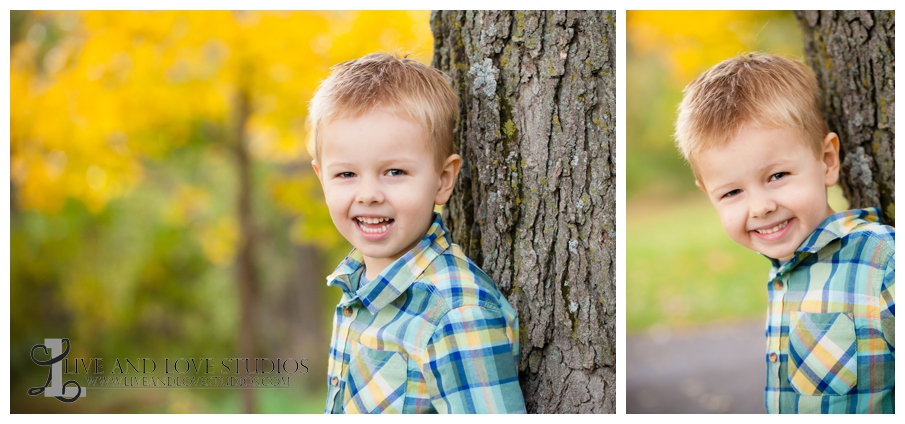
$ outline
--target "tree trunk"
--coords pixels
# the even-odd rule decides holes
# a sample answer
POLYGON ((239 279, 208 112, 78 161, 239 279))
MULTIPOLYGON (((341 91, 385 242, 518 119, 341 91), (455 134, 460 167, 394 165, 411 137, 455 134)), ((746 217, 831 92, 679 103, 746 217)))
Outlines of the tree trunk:
POLYGON ((450 75, 462 101, 455 148, 463 156, 463 167, 447 210, 453 240, 492 278, 518 311, 520 324, 520 380, 529 413, 616 413, 616 404, 615 175, 616 131, 615 12, 554 12, 460 11, 432 13, 431 24, 435 39, 433 65, 450 75))
MULTIPOLYGON (((260 286, 256 253, 256 233, 251 204, 252 194, 251 160, 247 146, 247 124, 251 111, 251 106, 248 91, 243 89, 238 95, 237 108, 235 112, 235 138, 233 146, 237 165, 239 188, 236 206, 240 232, 240 238, 236 261, 238 290, 240 298, 241 316, 239 338, 239 353, 241 358, 245 358, 252 363, 258 356, 256 342, 257 328, 257 312, 260 294, 260 286)), ((256 409, 253 389, 241 390, 245 413, 254 413, 256 409)), ((243 377, 247 375, 243 372, 243 377)))
POLYGON ((803 32, 807 61, 816 74, 821 91, 821 105, 830 131, 836 132, 840 136, 842 165, 841 182, 846 197, 852 208, 881 206, 883 223, 894 226, 895 177, 894 156, 895 127, 894 112, 895 59, 894 54, 894 11, 795 11, 803 32))
POLYGON ((332 268, 326 270, 324 265, 326 261, 320 248, 311 244, 301 244, 292 246, 291 254, 294 259, 293 270, 288 276, 286 281, 273 293, 267 304, 275 306, 264 312, 267 319, 264 329, 278 328, 278 331, 265 331, 271 335, 269 346, 275 347, 271 350, 286 355, 300 362, 307 359, 303 364, 309 369, 306 373, 303 368, 291 378, 292 387, 304 386, 314 394, 323 390, 323 383, 320 378, 311 378, 328 374, 326 357, 310 356, 313 347, 328 348, 331 335, 324 318, 331 316, 326 311, 323 293, 327 288, 323 277, 332 272, 332 268))

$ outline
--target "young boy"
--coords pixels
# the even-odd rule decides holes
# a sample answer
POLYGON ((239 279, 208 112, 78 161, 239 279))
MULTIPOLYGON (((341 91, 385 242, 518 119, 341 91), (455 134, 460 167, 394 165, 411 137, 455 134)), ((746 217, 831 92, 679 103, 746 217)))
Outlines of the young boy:
POLYGON ((359 412, 440 413, 495 413, 526 412, 518 377, 518 323, 516 312, 493 283, 452 241, 434 207, 448 202, 462 161, 453 149, 453 129, 459 112, 458 97, 442 74, 409 58, 398 59, 386 54, 372 54, 334 66, 332 74, 320 85, 310 105, 308 118, 315 149, 312 165, 321 182, 330 215, 337 229, 355 248, 327 279, 329 286, 339 287, 344 292, 335 313, 328 368, 326 413, 359 412))
POLYGON ((773 55, 754 53, 729 59, 711 68, 688 85, 679 108, 675 137, 677 144, 695 174, 697 186, 709 197, 727 234, 738 244, 767 256, 773 265, 767 287, 768 296, 765 406, 769 413, 894 413, 894 280, 894 228, 880 224, 876 207, 835 213, 827 203, 826 188, 836 183, 839 171, 839 139, 835 133, 828 132, 818 105, 818 87, 813 73, 802 63, 773 55))

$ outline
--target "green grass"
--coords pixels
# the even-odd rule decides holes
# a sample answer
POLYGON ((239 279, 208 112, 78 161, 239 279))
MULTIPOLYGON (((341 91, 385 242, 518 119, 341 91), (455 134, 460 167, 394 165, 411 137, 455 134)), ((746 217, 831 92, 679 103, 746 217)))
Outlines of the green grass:
POLYGON ((727 319, 751 318, 762 315, 766 304, 766 280, 770 266, 767 259, 734 243, 723 231, 716 213, 708 201, 701 196, 700 201, 667 204, 631 202, 627 208, 626 331, 643 330, 655 325, 683 326, 727 319))
MULTIPOLYGON (((311 393, 294 389, 260 389, 254 391, 255 395, 257 412, 262 413, 291 414, 323 414, 326 390, 322 392, 311 393)), ((243 404, 239 390, 230 390, 230 396, 221 398, 217 401, 209 403, 206 413, 243 413, 243 404)))
MULTIPOLYGON (((42 396, 27 396, 27 388, 35 385, 12 385, 12 393, 11 413, 65 413, 78 414, 82 413, 103 414, 115 413, 190 414, 236 414, 244 411, 241 389, 204 389, 200 388, 186 389, 171 388, 165 389, 100 389, 87 387, 86 397, 79 399, 72 403, 65 403, 42 396)), ((250 389, 255 396, 256 412, 268 414, 322 414, 326 396, 326 388, 316 388, 294 387, 290 389, 250 389)))
MULTIPOLYGON (((654 326, 680 327, 720 321, 763 318, 766 310, 766 282, 770 268, 769 260, 734 243, 724 232, 716 212, 703 195, 693 195, 687 199, 676 201, 666 200, 634 199, 627 204, 626 237, 626 328, 628 332, 644 330, 654 326)), ((837 211, 846 209, 847 205, 838 186, 830 189, 830 203, 837 211)))

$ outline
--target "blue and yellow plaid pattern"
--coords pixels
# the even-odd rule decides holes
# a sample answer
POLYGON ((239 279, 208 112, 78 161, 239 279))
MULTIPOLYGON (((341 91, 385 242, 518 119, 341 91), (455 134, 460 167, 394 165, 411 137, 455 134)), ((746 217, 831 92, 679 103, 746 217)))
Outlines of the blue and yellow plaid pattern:
POLYGON ((460 247, 451 242, 438 213, 433 224, 418 245, 388 267, 376 278, 359 287, 359 279, 364 268, 361 254, 354 249, 327 279, 328 285, 342 288, 343 295, 335 312, 328 368, 326 413, 508 413, 525 412, 525 405, 518 379, 518 323, 516 313, 488 276, 466 257, 460 247))
POLYGON ((880 224, 878 209, 870 208, 837 213, 827 218, 799 247, 792 259, 786 262, 771 259, 773 266, 767 287, 769 300, 766 328, 767 349, 766 353, 767 369, 765 404, 768 413, 894 413, 895 370, 894 365, 895 301, 894 228, 880 224))

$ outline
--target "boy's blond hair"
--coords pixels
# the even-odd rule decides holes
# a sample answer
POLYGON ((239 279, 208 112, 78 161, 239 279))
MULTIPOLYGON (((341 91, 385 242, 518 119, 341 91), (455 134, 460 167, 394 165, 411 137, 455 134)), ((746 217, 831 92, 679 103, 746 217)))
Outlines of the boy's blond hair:
POLYGON ((702 151, 724 145, 735 136, 743 125, 749 124, 761 128, 792 128, 797 130, 801 139, 806 142, 817 158, 821 157, 823 140, 828 132, 818 101, 819 92, 816 79, 810 68, 798 61, 774 55, 761 53, 747 53, 724 61, 712 67, 686 86, 683 99, 679 106, 674 135, 678 148, 694 170, 696 157, 702 151))
POLYGON ((322 147, 321 133, 326 125, 337 119, 354 118, 379 108, 386 110, 420 125, 427 130, 430 138, 429 149, 434 155, 439 170, 445 159, 454 153, 453 142, 453 131, 459 111, 459 99, 446 77, 439 71, 408 57, 399 58, 385 53, 372 53, 361 58, 333 65, 331 75, 320 84, 310 103, 307 123, 309 128, 309 152, 313 144, 313 156, 320 162, 322 147))

